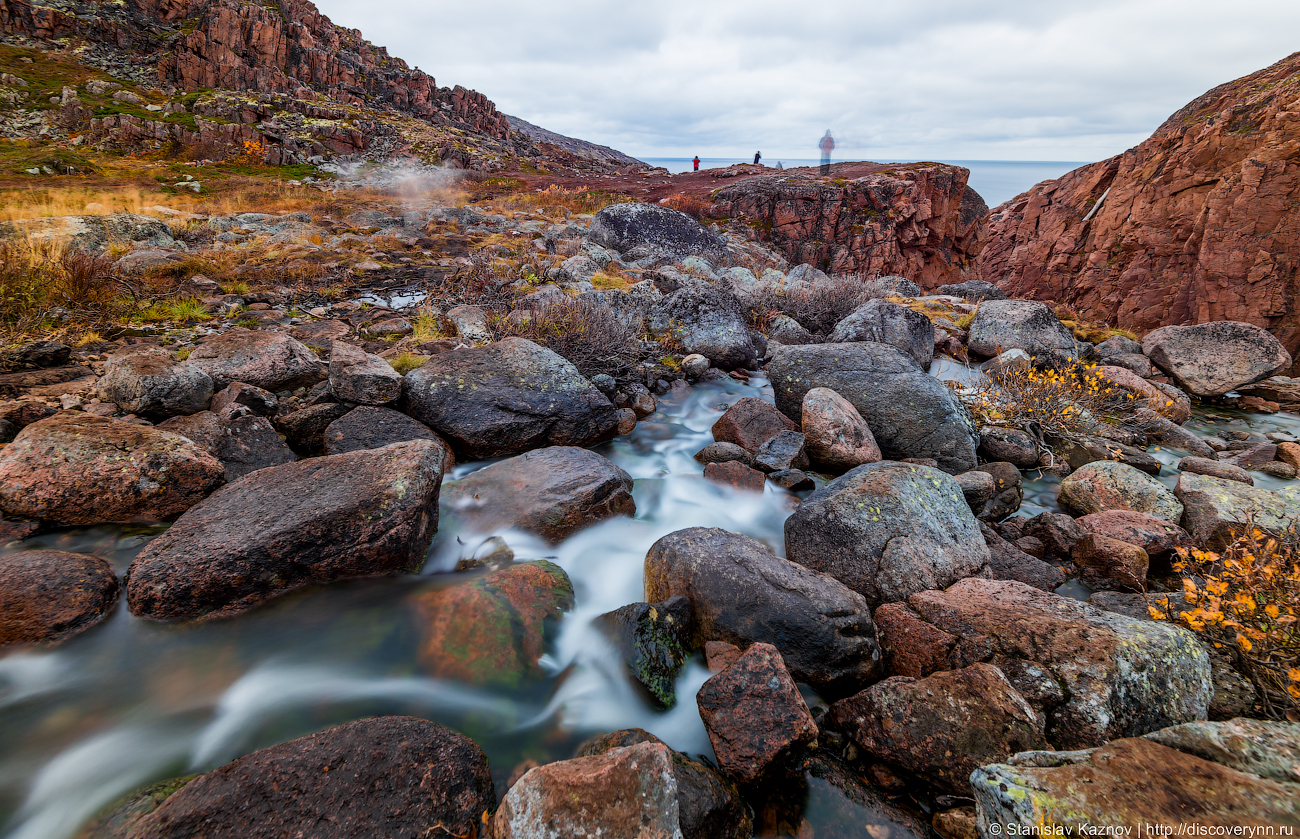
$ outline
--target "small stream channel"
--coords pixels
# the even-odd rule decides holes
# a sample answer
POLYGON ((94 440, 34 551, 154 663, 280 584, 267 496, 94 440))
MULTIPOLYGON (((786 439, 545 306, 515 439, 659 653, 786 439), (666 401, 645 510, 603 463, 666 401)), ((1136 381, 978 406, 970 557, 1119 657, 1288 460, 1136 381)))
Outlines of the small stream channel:
MULTIPOLYGON (((0 658, 0 832, 9 839, 66 839, 100 808, 142 785, 216 767, 251 751, 371 714, 406 714, 432 719, 474 738, 488 754, 499 796, 520 767, 571 757, 579 743, 595 734, 632 726, 647 729, 681 752, 712 755, 692 697, 709 674, 698 655, 678 677, 679 705, 668 713, 654 710, 631 683, 613 649, 592 626, 593 617, 643 598, 642 563, 651 543, 669 532, 692 526, 718 527, 757 538, 783 556, 783 524, 797 500, 769 484, 761 496, 706 482, 693 454, 711 441, 710 427, 731 402, 746 395, 773 399, 768 381, 757 375, 747 384, 728 379, 673 391, 659 400, 659 410, 630 434, 597 449, 635 478, 636 517, 605 521, 551 547, 519 531, 501 533, 518 559, 550 558, 566 570, 575 587, 576 604, 543 662, 546 677, 511 691, 491 690, 430 678, 420 670, 414 600, 431 587, 463 584, 474 575, 447 573, 485 537, 462 533, 444 505, 442 522, 421 575, 338 583, 297 592, 236 618, 192 625, 166 625, 136 619, 120 601, 108 620, 51 651, 18 650, 0 658)), ((147 542, 166 528, 161 525, 65 528, 0 548, 0 554, 37 547, 102 555, 121 574, 147 542)), ((1300 434, 1300 418, 1288 414, 1264 416, 1217 410, 1197 413, 1189 427, 1206 435, 1230 421, 1252 430, 1300 434)), ((1057 480, 1026 477, 1024 513, 1056 509, 1057 480)), ((837 806, 815 788, 804 813, 811 823, 834 819, 837 806)), ((935 376, 964 379, 971 371, 951 360, 936 360, 935 376)), ((910 836, 895 824, 881 823, 870 836, 910 836)), ((1284 483, 1256 472, 1256 484, 1275 489, 1284 483)), ((487 464, 480 462, 457 466, 453 480, 487 464)), ((1169 465, 1185 453, 1152 450, 1169 465)), ((1173 471, 1160 479, 1172 487, 1173 471)))

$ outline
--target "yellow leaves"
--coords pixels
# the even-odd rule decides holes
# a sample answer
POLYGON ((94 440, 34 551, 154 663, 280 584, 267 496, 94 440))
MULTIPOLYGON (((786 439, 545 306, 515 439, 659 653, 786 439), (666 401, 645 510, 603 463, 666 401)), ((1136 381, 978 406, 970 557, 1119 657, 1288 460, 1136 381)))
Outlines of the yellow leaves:
POLYGON ((1243 651, 1248 653, 1252 650, 1254 645, 1252 643, 1244 634, 1238 632, 1236 639, 1238 647, 1243 651))
POLYGON ((1280 617, 1280 612, 1279 607, 1275 604, 1267 604, 1264 610, 1267 616, 1275 620, 1280 617))

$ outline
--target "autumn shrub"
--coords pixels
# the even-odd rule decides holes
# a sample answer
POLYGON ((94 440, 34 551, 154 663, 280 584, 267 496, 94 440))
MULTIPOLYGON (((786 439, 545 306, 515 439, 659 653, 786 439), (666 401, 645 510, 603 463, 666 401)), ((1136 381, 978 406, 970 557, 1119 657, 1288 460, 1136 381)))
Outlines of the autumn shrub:
POLYGON ((586 377, 605 374, 618 378, 627 375, 640 360, 640 347, 636 342, 641 332, 640 324, 631 319, 622 317, 609 306, 601 302, 575 298, 563 298, 526 309, 518 310, 509 317, 498 318, 491 324, 501 337, 508 335, 526 338, 545 346, 568 360, 586 377))
POLYGON ((810 332, 822 335, 830 334, 837 323, 870 299, 856 278, 848 276, 833 276, 816 283, 789 286, 769 284, 746 296, 747 318, 754 327, 763 326, 779 313, 789 316, 810 332))
POLYGON ((683 213, 699 221, 705 221, 708 217, 708 213, 712 205, 708 200, 700 196, 678 193, 661 200, 660 204, 683 213))
POLYGON ((1280 533, 1269 533, 1248 522, 1220 552, 1180 548, 1174 568, 1182 577, 1182 593, 1156 598, 1150 610, 1153 618, 1168 621, 1187 628, 1231 658, 1236 667, 1254 683, 1264 713, 1273 718, 1300 722, 1300 583, 1300 545, 1294 524, 1280 533))
POLYGON ((131 307, 130 289, 113 270, 111 259, 105 255, 70 249, 51 239, 0 241, 0 322, 7 331, 20 331, 34 328, 57 308, 65 310, 64 319, 97 319, 118 314, 131 307))

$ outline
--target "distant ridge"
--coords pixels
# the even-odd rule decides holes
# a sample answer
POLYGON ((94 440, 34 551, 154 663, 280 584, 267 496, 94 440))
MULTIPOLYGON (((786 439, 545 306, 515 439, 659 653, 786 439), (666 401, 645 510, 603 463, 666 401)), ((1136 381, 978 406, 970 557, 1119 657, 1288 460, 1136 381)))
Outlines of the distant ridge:
POLYGON ((532 124, 515 116, 505 115, 511 130, 521 132, 536 144, 553 146, 577 157, 610 163, 614 165, 647 168, 644 162, 611 148, 556 133, 532 124))

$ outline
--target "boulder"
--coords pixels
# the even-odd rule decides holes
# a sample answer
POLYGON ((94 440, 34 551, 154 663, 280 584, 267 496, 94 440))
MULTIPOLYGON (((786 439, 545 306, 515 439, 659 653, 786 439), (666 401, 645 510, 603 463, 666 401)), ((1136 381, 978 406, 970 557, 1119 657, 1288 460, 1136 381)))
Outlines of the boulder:
POLYGON ((980 431, 979 454, 987 460, 1008 462, 1022 469, 1036 467, 1041 454, 1033 437, 1026 433, 1017 429, 992 426, 984 426, 980 431))
POLYGON ((509 338, 492 344, 437 355, 405 376, 403 389, 407 412, 439 433, 462 455, 474 459, 515 454, 545 446, 590 446, 613 439, 618 429, 617 409, 572 364, 550 350, 521 338, 509 338))
POLYGON ((325 444, 324 435, 330 425, 350 412, 352 406, 334 402, 321 402, 292 412, 279 414, 274 419, 275 428, 285 435, 286 440, 293 449, 304 455, 318 455, 324 451, 325 444))
POLYGON ((1111 510, 1128 510, 1151 514, 1177 523, 1183 514, 1183 505, 1171 492, 1153 478, 1126 464, 1110 461, 1095 461, 1075 471, 1061 481, 1059 500, 1062 505, 1081 515, 1111 510))
POLYGON ((382 405, 400 398, 402 390, 402 377, 382 358, 340 341, 335 341, 332 346, 328 370, 330 390, 340 401, 364 405, 382 405))
POLYGON ((21 345, 17 350, 13 351, 12 360, 19 365, 29 365, 41 368, 59 367, 68 363, 71 356, 71 348, 65 344, 49 340, 37 340, 21 345))
POLYGON ((703 474, 706 479, 715 483, 728 485, 736 489, 752 492, 762 492, 766 484, 765 474, 739 461, 728 461, 719 463, 706 463, 703 474))
POLYGON ((1273 780, 1208 761, 1143 738, 1121 739, 1094 750, 1057 755, 1032 751, 1006 763, 992 764, 976 770, 971 777, 982 832, 993 829, 1006 835, 1020 835, 1049 825, 1076 835, 1099 826, 1152 825, 1172 833, 1189 824, 1208 835, 1239 831, 1253 826, 1263 834, 1276 831, 1276 825, 1300 823, 1300 784, 1273 780))
POLYGON ((109 564, 99 557, 51 550, 27 550, 0 557, 0 648, 17 644, 41 644, 58 642, 84 631, 104 619, 117 601, 119 590, 118 580, 109 564))
POLYGON ((715 442, 707 445, 694 455, 694 459, 703 464, 718 464, 732 462, 738 462, 751 467, 753 463, 753 455, 742 447, 733 443, 725 442, 715 442))
POLYGON ((545 676, 539 660, 558 630, 559 619, 575 605, 572 582, 560 567, 545 560, 512 564, 469 582, 437 586, 417 596, 415 603, 418 621, 423 628, 419 657, 421 665, 431 676, 473 684, 512 689, 545 676))
POLYGON ((297 457, 281 439, 269 421, 264 417, 249 415, 227 420, 208 410, 188 416, 174 417, 160 424, 158 428, 182 435, 215 457, 223 465, 225 482, 230 483, 253 471, 294 461, 297 457))
POLYGON ((940 295, 947 295, 959 297, 970 302, 981 302, 987 300, 1002 300, 1007 299, 1007 295, 993 283, 981 280, 969 280, 961 283, 942 285, 935 289, 934 293, 940 295))
POLYGON ((980 304, 969 328, 968 346, 971 352, 986 357, 993 357, 1011 349, 1021 349, 1042 362, 1059 365, 1079 359, 1078 345, 1070 330, 1065 327, 1046 303, 1029 300, 986 300, 980 304))
POLYGON ((892 346, 869 342, 830 344, 778 348, 767 369, 774 388, 777 408, 792 418, 802 418, 802 401, 810 389, 822 387, 834 390, 852 404, 866 421, 885 458, 933 457, 946 472, 963 472, 975 466, 978 437, 968 413, 955 394, 935 378, 928 376, 911 357, 892 346))
POLYGON ((1216 551, 1231 541, 1233 532, 1240 533, 1248 522, 1265 531, 1282 532, 1300 519, 1300 487, 1290 486, 1276 492, 1210 476, 1185 472, 1180 474, 1174 492, 1184 507, 1182 525, 1195 543, 1216 551))
POLYGON ((223 482, 224 468, 215 458, 186 438, 168 431, 76 412, 63 412, 27 426, 0 453, 0 509, 11 515, 67 524, 93 524, 174 518, 196 504, 223 482))
POLYGON ((244 406, 259 416, 272 417, 279 411, 279 402, 276 396, 265 389, 239 382, 235 382, 213 395, 210 407, 211 412, 220 414, 230 406, 244 406))
POLYGON ((874 299, 862 305, 837 324, 827 340, 832 343, 871 341, 891 345, 908 354, 925 370, 929 370, 934 355, 935 329, 928 317, 906 306, 884 300, 874 299))
POLYGON ((1089 532, 1077 542, 1072 550, 1072 558, 1080 573, 1080 580, 1094 589, 1105 589, 1134 592, 1143 592, 1146 587, 1146 579, 1149 568, 1149 557, 1142 548, 1126 542, 1089 532))
POLYGON ((515 527, 534 533, 551 542, 559 542, 578 530, 595 522, 621 515, 635 515, 632 477, 604 457, 585 449, 566 446, 554 446, 525 453, 487 466, 450 485, 444 497, 447 504, 474 529, 485 532, 504 527, 515 527))
POLYGON ((594 216, 586 241, 623 253, 642 246, 653 252, 676 256, 717 254, 725 249, 725 240, 710 232, 696 220, 681 212, 660 205, 639 203, 619 203, 605 208, 594 216))
POLYGON ((864 597, 872 605, 901 600, 916 592, 945 587, 965 577, 988 574, 989 554, 976 521, 955 479, 938 470, 923 466, 886 461, 857 467, 809 496, 784 523, 787 559, 834 577, 864 597))
POLYGON ((431 441, 413 441, 379 449, 322 457, 261 469, 224 488, 191 510, 151 543, 133 560, 126 587, 132 614, 162 620, 226 616, 247 610, 265 600, 305 586, 339 579, 418 570, 437 526, 442 450, 431 441))
MULTIPOLYGON (((481 307, 468 305, 460 305, 447 310, 446 316, 455 326, 457 336, 471 343, 479 343, 491 341, 492 336, 487 324, 487 314, 481 307)), ((591 279, 589 275, 582 279, 591 279)))
POLYGON ((1237 321, 1218 321, 1188 326, 1164 326, 1147 334, 1141 343, 1145 355, 1184 389, 1197 396, 1216 396, 1287 371, 1291 367, 1292 358, 1276 337, 1258 326, 1237 321))
POLYGON ((969 795, 969 774, 982 765, 1006 759, 1021 751, 1045 748, 1044 720, 1014 688, 1000 669, 987 663, 976 663, 962 669, 937 673, 921 679, 899 676, 889 678, 832 705, 829 720, 866 754, 892 763, 958 796, 969 795))
POLYGON ((1211 694, 1209 658, 1199 641, 1189 631, 1166 623, 1138 620, 1011 581, 966 579, 943 591, 926 591, 876 609, 876 618, 893 672, 919 678, 937 671, 959 669, 981 661, 997 665, 1032 705, 1045 715, 1047 740, 1057 749, 1087 748, 1120 737, 1143 734, 1166 726, 1205 718, 1211 694))
POLYGON ((1144 735, 1145 739, 1229 768, 1277 781, 1300 783, 1300 726, 1293 723, 1244 718, 1215 722, 1193 722, 1170 727, 1144 735))
POLYGON ((653 703, 661 709, 672 709, 676 704, 675 682, 678 673, 693 649, 693 617, 689 600, 680 595, 659 603, 633 603, 603 615, 598 620, 606 635, 619 647, 630 675, 643 687, 653 703))
POLYGON ((1101 461, 1111 461, 1127 464, 1149 475, 1158 476, 1161 470, 1161 464, 1156 458, 1137 448, 1114 440, 1083 435, 1061 440, 1055 446, 1055 453, 1067 462, 1071 470, 1077 470, 1090 463, 1101 461))
POLYGON ((973 514, 978 517, 997 493, 997 481, 990 473, 980 470, 973 470, 953 476, 973 514))
POLYGON ((785 666, 780 653, 772 645, 760 642, 754 644, 731 665, 705 682, 698 691, 696 701, 720 769, 739 784, 751 784, 759 780, 772 767, 786 762, 817 740, 818 730, 803 698, 785 666))
POLYGON ((156 419, 196 413, 207 409, 213 394, 213 381, 205 372, 187 363, 177 361, 171 353, 159 347, 145 345, 130 348, 113 354, 105 361, 104 374, 96 384, 100 398, 117 404, 122 411, 156 419))
POLYGON ((1019 510, 1023 500, 1023 480, 1020 472, 1011 462, 995 461, 978 465, 973 471, 987 472, 994 480, 995 495, 984 505, 982 510, 976 511, 976 517, 983 521, 999 522, 1005 519, 1019 510))
POLYGON ((348 837, 415 836, 428 833, 431 825, 439 825, 450 835, 472 836, 495 803, 494 787, 485 753, 472 740, 430 721, 410 717, 382 716, 350 723, 257 751, 191 780, 133 826, 131 839, 186 839, 199 836, 238 836, 242 839, 276 839, 287 836, 348 837))
POLYGON ((1022 535, 1039 539, 1048 553, 1059 558, 1068 558, 1075 543, 1084 536, 1086 532, 1075 519, 1062 513, 1044 512, 1025 521, 1022 528, 1022 535))
POLYGON ((652 307, 648 320, 649 331, 656 336, 671 336, 679 342, 686 353, 704 355, 713 365, 723 369, 753 369, 757 366, 758 356, 749 333, 743 308, 735 296, 721 287, 692 283, 673 292, 652 307))
POLYGON ((326 378, 324 366, 310 349, 285 333, 272 331, 253 331, 237 328, 217 335, 198 345, 186 360, 188 364, 199 369, 212 378, 215 388, 220 389, 236 381, 253 385, 274 393, 312 385, 326 378))
POLYGON ((339 454, 347 452, 381 448, 390 444, 415 440, 432 440, 441 446, 444 454, 443 467, 444 475, 450 472, 456 462, 450 446, 429 427, 405 414, 388 408, 367 405, 355 408, 330 423, 324 431, 325 454, 339 454))
POLYGON ((1144 550, 1152 562, 1166 569, 1175 549, 1179 547, 1190 547, 1192 543, 1187 531, 1165 519, 1149 514, 1124 510, 1111 510, 1083 516, 1074 522, 1087 532, 1136 546, 1144 550))
POLYGON ((1044 591, 1053 591, 1065 582, 1065 575, 1062 569, 1028 553, 1003 538, 989 526, 981 522, 980 527, 982 535, 989 550, 989 571, 993 579, 1018 581, 1044 591))
POLYGON ((694 615, 694 646, 700 647, 709 641, 723 641, 744 647, 758 641, 770 644, 780 651, 793 677, 824 692, 844 694, 858 689, 879 675, 879 652, 867 602, 834 579, 773 555, 763 544, 751 538, 714 528, 691 528, 666 535, 652 546, 645 560, 646 600, 660 601, 679 594, 690 599, 694 615))
POLYGON ((1210 476, 1251 486, 1255 485, 1254 480, 1246 469, 1233 463, 1206 458, 1189 456, 1182 459, 1177 465, 1178 471, 1210 476))
POLYGON ((772 473, 807 467, 809 462, 805 452, 805 435, 795 431, 780 431, 761 445, 755 455, 754 462, 756 467, 765 472, 772 473))
POLYGON ((879 461, 883 457, 869 427, 852 403, 829 388, 811 388, 804 396, 801 404, 802 422, 806 450, 811 459, 822 467, 837 473, 865 464, 879 461))
POLYGON ((710 430, 716 442, 737 445, 751 454, 757 453, 761 446, 781 431, 798 431, 799 427, 773 405, 757 397, 743 397, 732 404, 714 424, 710 430))

